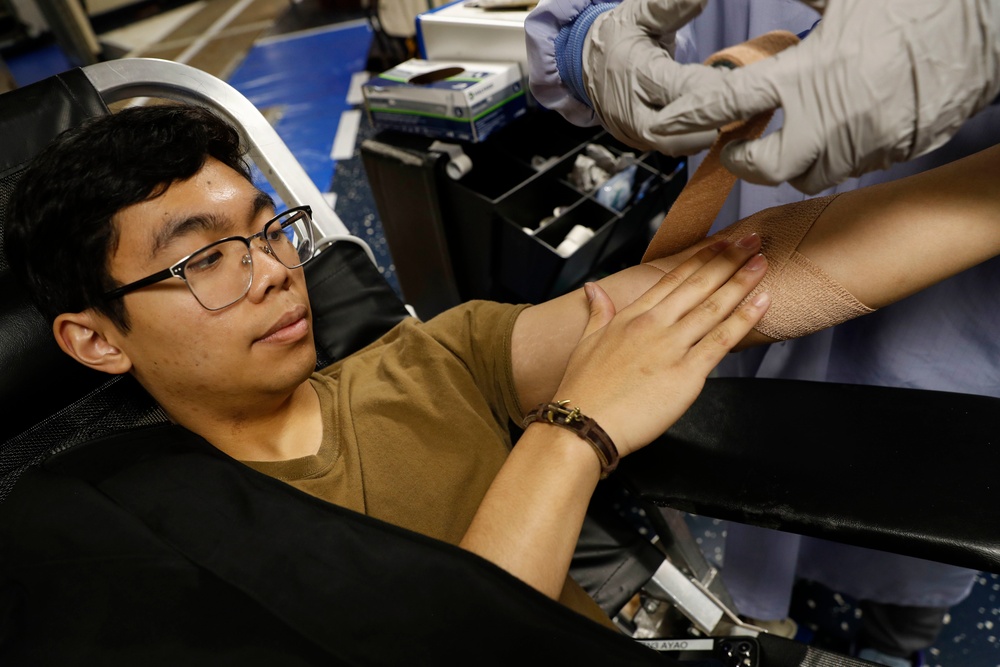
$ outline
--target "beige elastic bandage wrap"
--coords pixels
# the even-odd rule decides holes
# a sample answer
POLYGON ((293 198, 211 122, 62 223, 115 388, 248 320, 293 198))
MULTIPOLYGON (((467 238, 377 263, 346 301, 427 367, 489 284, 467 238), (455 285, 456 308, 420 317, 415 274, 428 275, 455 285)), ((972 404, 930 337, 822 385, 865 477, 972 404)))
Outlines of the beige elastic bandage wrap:
POLYGON ((736 223, 718 235, 736 241, 756 231, 762 238, 762 252, 768 260, 766 275, 746 299, 762 291, 769 292, 772 304, 755 329, 766 336, 779 340, 800 337, 874 311, 860 302, 840 284, 797 250, 800 243, 820 214, 839 195, 832 195, 763 210, 736 223))
MULTIPOLYGON (((797 250, 802 240, 818 217, 836 195, 763 210, 734 224, 716 235, 736 241, 755 231, 762 237, 762 251, 768 260, 768 268, 763 279, 746 299, 766 290, 771 296, 771 306, 755 328, 760 333, 777 340, 800 337, 874 311, 860 302, 841 285, 797 250)), ((755 139, 762 135, 773 114, 768 110, 746 121, 737 121, 723 128, 719 136, 668 212, 646 250, 643 262, 674 254, 705 238, 737 179, 721 163, 722 148, 731 141, 755 139)), ((775 31, 716 53, 705 62, 710 65, 722 63, 734 67, 741 67, 763 59, 798 43, 798 37, 786 31, 775 31)))

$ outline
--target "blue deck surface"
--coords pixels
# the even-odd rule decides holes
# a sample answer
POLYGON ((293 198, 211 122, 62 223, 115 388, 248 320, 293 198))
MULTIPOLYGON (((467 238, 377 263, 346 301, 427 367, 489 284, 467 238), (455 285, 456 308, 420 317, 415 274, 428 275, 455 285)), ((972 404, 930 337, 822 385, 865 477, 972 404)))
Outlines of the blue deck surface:
POLYGON ((364 69, 372 32, 367 23, 356 23, 269 39, 253 47, 243 62, 229 77, 229 83, 246 96, 260 109, 274 109, 280 116, 274 127, 321 191, 327 192, 332 181, 335 165, 331 152, 341 113, 351 108, 347 96, 352 75, 364 69))
POLYGON ((12 56, 5 56, 5 61, 17 85, 22 87, 38 81, 45 78, 71 69, 73 65, 60 48, 53 43, 30 51, 12 56))

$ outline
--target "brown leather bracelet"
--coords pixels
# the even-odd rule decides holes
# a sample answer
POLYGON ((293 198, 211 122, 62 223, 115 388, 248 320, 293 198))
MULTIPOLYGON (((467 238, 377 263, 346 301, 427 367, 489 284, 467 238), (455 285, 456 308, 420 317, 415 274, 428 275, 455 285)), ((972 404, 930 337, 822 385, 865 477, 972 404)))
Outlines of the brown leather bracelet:
POLYGON ((569 400, 539 404, 524 418, 522 426, 525 428, 535 421, 540 421, 569 429, 589 444, 596 452, 601 464, 601 479, 606 478, 617 467, 619 460, 619 454, 610 436, 599 426, 595 420, 582 414, 578 408, 568 408, 569 400))

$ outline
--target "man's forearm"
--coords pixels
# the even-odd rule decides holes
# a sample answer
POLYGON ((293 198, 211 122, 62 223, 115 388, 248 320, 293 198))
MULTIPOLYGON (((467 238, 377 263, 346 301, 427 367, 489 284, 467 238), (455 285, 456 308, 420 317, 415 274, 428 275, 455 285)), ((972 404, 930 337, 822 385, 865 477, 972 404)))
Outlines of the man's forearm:
POLYGON ((997 175, 1000 171, 1000 145, 914 176, 842 194, 824 211, 798 249, 840 282, 864 303, 875 308, 890 304, 984 261, 1000 253, 1000 189, 997 185, 997 175))
MULTIPOLYGON (((540 402, 549 400, 565 371, 572 345, 568 342, 578 340, 587 323, 589 310, 586 296, 582 288, 523 311, 515 325, 512 346, 512 359, 515 381, 522 409, 526 411, 540 402)), ((713 238, 705 241, 663 260, 630 267, 597 281, 619 310, 632 303, 671 270, 713 242, 713 238)), ((759 243, 759 238, 747 239, 749 251, 755 251, 759 243)))
POLYGON ((551 425, 535 424, 527 429, 489 489, 460 546, 488 559, 550 597, 557 599, 564 584, 590 498, 600 477, 599 461, 590 447, 571 431, 551 425))
POLYGON ((993 182, 1000 163, 1000 149, 994 148, 921 174, 829 198, 811 200, 765 210, 737 223, 729 234, 734 238, 755 230, 763 237, 765 255, 771 260, 769 274, 757 288, 770 291, 775 304, 740 348, 777 339, 796 338, 864 314, 913 294, 1000 253, 1000 228, 995 213, 1000 207, 1000 191, 993 182))
MULTIPOLYGON (((589 500, 602 473, 611 473, 617 460, 645 446, 670 427, 694 401, 708 374, 738 341, 757 323, 770 304, 766 294, 740 305, 765 274, 767 260, 755 252, 758 247, 719 242, 665 274, 647 266, 645 270, 661 277, 626 307, 617 309, 608 293, 598 285, 587 285, 585 301, 587 310, 582 328, 563 343, 569 354, 558 361, 564 370, 554 386, 543 385, 542 403, 556 402, 574 418, 567 422, 530 422, 482 501, 460 545, 492 561, 552 597, 561 591, 589 500)), ((515 330, 515 353, 525 343, 515 330)), ((551 364, 551 359, 534 359, 533 364, 551 364)), ((561 350, 555 345, 549 351, 557 355, 561 350)))

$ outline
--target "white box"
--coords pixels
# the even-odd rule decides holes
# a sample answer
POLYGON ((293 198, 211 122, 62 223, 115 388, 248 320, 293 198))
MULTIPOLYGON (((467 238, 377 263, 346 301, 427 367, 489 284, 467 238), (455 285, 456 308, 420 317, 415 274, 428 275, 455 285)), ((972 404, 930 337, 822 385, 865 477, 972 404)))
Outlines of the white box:
POLYGON ((435 137, 475 142, 481 141, 493 132, 526 112, 527 106, 525 91, 518 64, 513 62, 475 62, 411 59, 371 79, 362 86, 366 108, 373 126, 382 129, 398 130, 435 137))
POLYGON ((417 38, 421 57, 431 60, 462 60, 515 61, 521 65, 523 76, 527 75, 527 54, 525 42, 524 23, 530 9, 487 9, 469 5, 473 3, 460 0, 418 15, 416 21, 417 38))

